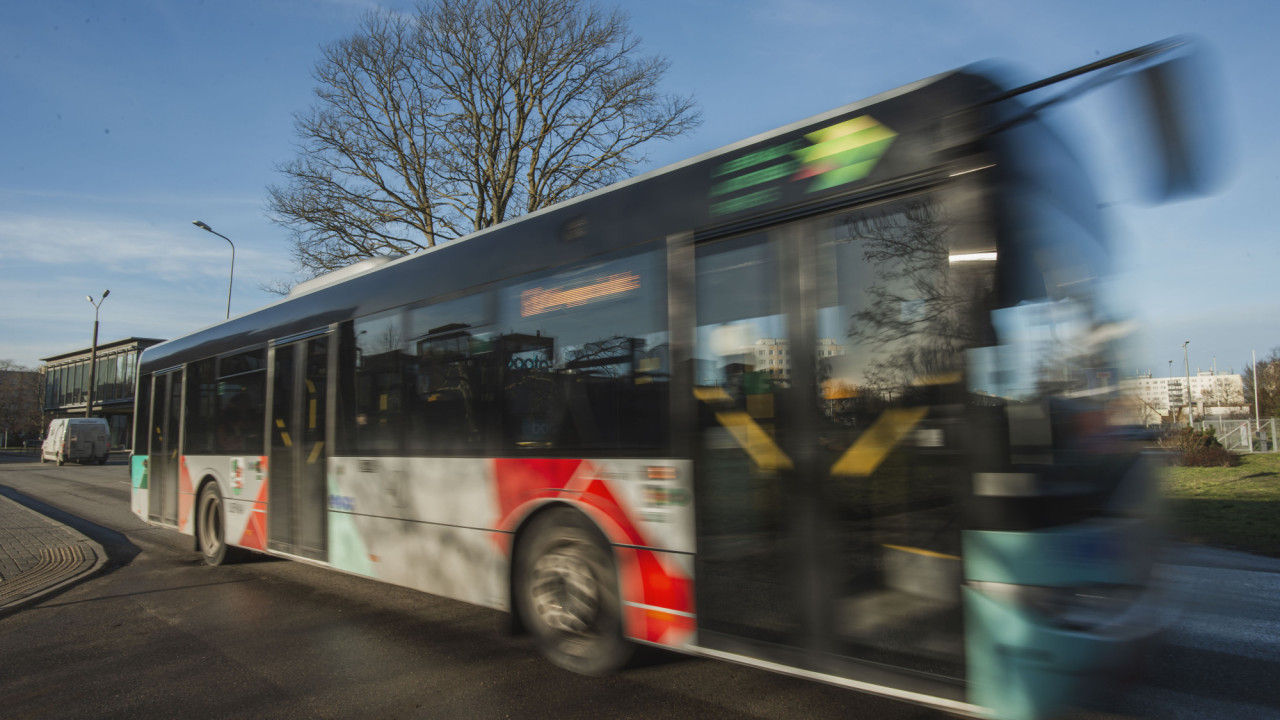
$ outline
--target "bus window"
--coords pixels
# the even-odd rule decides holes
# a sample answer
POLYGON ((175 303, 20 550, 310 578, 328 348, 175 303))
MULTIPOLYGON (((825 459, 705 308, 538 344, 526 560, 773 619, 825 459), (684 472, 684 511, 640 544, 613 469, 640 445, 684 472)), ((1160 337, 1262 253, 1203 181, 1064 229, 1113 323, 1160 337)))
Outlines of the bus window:
POLYGON ((359 455, 400 455, 404 453, 403 388, 406 370, 410 359, 405 350, 404 311, 397 309, 357 319, 347 332, 354 334, 344 340, 354 349, 354 356, 346 359, 354 365, 354 383, 343 382, 344 393, 354 392, 354 396, 342 414, 345 431, 340 446, 341 452, 359 455))
POLYGON ((206 455, 215 451, 217 412, 215 389, 215 358, 208 359, 190 364, 187 376, 186 421, 183 453, 189 455, 206 455))
POLYGON ((222 357, 219 361, 218 371, 219 377, 226 377, 248 372, 265 370, 265 350, 259 349, 222 357))
POLYGON ((145 456, 149 454, 151 401, 152 375, 148 374, 138 377, 135 404, 135 420, 133 434, 133 454, 145 456))
POLYGON ((408 312, 409 344, 406 370, 404 418, 406 423, 406 448, 409 455, 442 455, 476 453, 484 448, 490 412, 492 389, 496 382, 496 368, 493 363, 492 331, 489 325, 486 295, 478 294, 412 309, 408 312))
POLYGON ((220 358, 218 366, 218 377, 216 386, 217 404, 217 428, 216 447, 218 453, 240 455, 262 455, 265 451, 264 430, 266 406, 265 383, 265 350, 258 349, 220 358))
POLYGON ((660 450, 668 445, 668 404, 667 315, 664 249, 607 259, 508 285, 500 292, 498 349, 502 374, 504 446, 515 450, 596 451, 660 450))

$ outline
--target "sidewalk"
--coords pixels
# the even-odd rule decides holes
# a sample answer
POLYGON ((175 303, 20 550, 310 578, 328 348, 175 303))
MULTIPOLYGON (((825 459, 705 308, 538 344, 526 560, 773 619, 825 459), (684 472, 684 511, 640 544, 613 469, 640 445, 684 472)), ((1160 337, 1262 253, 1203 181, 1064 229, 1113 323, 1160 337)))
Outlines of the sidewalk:
POLYGON ((4 495, 0 495, 0 616, 29 603, 34 602, 98 571, 107 561, 106 553, 100 545, 77 532, 24 506, 4 495))

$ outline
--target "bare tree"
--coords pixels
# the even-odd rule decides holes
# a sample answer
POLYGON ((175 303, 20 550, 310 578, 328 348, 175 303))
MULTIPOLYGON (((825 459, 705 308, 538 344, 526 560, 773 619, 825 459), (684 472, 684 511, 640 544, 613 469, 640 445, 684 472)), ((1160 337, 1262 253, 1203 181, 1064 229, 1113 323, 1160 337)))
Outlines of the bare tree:
POLYGON ((43 389, 42 378, 38 372, 16 364, 7 359, 0 361, 0 430, 8 433, 39 434, 42 424, 43 389))
POLYGON ((381 9, 366 16, 355 34, 325 48, 315 70, 317 104, 294 119, 299 142, 297 157, 279 167, 287 182, 269 189, 269 210, 274 220, 293 231, 293 255, 303 271, 313 275, 375 254, 404 255, 547 206, 620 179, 646 158, 641 147, 650 140, 672 138, 696 127, 700 117, 692 99, 661 93, 657 87, 669 65, 664 58, 642 55, 621 11, 604 12, 584 0, 430 0, 409 17, 381 9))
POLYGON ((1280 417, 1280 346, 1271 350, 1268 355, 1257 361, 1256 377, 1253 365, 1248 366, 1243 375, 1244 396, 1246 403, 1253 405, 1255 396, 1255 382, 1257 386, 1257 401, 1261 417, 1280 417))

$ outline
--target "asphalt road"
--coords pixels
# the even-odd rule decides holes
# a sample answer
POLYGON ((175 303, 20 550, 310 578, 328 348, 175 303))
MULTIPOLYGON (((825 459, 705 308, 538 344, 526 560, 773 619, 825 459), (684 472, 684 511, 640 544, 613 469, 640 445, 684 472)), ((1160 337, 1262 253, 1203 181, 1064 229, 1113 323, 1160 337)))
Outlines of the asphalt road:
POLYGON ((1119 701, 1119 709, 1130 715, 1176 720, 1280 720, 1280 560, 1209 548, 1184 547, 1175 552, 1165 570, 1172 591, 1170 628, 1161 644, 1151 650, 1140 684, 1119 701))
MULTIPOLYGON (((7 718, 112 717, 411 718, 415 717, 544 718, 937 718, 946 716, 906 704, 726 663, 654 652, 617 676, 600 679, 580 677, 555 668, 538 657, 527 638, 508 634, 504 614, 293 562, 263 558, 217 569, 204 565, 185 536, 145 525, 129 512, 127 468, 122 464, 82 467, 0 462, 0 484, 34 501, 39 510, 69 524, 103 545, 111 559, 106 573, 0 620, 0 714, 7 718)), ((1148 667, 1133 692, 1080 718, 1280 718, 1280 562, 1215 551, 1182 552, 1167 570, 1181 604, 1166 641, 1152 650, 1148 667)))

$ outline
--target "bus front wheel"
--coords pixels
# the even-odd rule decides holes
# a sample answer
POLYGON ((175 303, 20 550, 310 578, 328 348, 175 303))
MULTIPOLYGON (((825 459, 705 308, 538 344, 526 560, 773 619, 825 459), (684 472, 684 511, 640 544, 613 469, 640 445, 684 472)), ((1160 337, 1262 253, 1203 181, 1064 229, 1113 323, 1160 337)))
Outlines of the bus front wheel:
POLYGON ((534 518, 518 549, 515 583, 518 611, 525 627, 530 631, 540 652, 558 666, 585 675, 605 675, 620 669, 630 657, 634 647, 623 637, 616 565, 605 539, 583 514, 568 508, 557 508, 534 518))
POLYGON ((234 557, 234 550, 226 544, 224 534, 224 518, 223 501, 215 482, 210 482, 202 490, 197 508, 197 529, 199 546, 205 562, 210 565, 217 566, 227 563, 234 557))

